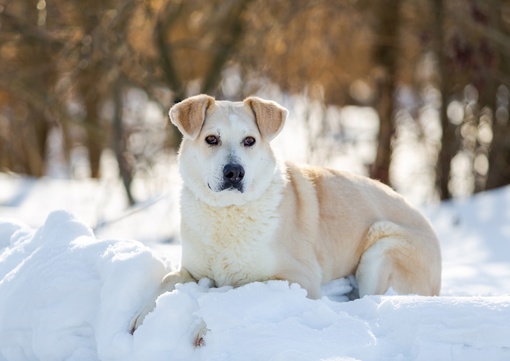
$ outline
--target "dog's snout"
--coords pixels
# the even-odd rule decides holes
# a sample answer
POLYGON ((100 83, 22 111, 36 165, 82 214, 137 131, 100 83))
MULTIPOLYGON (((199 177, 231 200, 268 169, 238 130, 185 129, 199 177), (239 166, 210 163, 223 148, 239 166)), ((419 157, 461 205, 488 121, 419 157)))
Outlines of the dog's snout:
POLYGON ((224 180, 229 182, 234 185, 240 183, 244 177, 245 173, 245 172, 244 168, 240 165, 238 164, 233 164, 231 163, 224 166, 223 171, 224 180))

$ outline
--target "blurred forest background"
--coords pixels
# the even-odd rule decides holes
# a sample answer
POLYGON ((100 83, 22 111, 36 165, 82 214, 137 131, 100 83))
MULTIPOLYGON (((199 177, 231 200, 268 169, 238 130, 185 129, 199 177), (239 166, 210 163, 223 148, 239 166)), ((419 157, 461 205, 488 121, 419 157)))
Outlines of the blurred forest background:
POLYGON ((135 202, 131 189, 134 177, 156 167, 156 154, 175 152, 180 136, 163 121, 171 105, 190 95, 208 93, 220 99, 240 100, 269 87, 277 88, 286 106, 293 98, 310 105, 302 117, 309 127, 309 159, 319 161, 333 152, 341 152, 341 143, 357 141, 345 137, 335 111, 349 106, 370 107, 377 113, 378 127, 374 141, 373 157, 366 162, 366 174, 391 185, 395 146, 402 137, 412 136, 429 155, 428 173, 432 175, 436 199, 448 199, 456 194, 453 173, 456 164, 462 164, 460 175, 468 186, 468 194, 510 184, 510 64, 510 0, 299 0, 0 0, 0 172, 11 172, 39 177, 48 173, 49 145, 58 141, 69 178, 78 176, 72 162, 78 153, 87 160, 86 177, 100 178, 101 158, 107 150, 114 155, 131 204, 135 202))

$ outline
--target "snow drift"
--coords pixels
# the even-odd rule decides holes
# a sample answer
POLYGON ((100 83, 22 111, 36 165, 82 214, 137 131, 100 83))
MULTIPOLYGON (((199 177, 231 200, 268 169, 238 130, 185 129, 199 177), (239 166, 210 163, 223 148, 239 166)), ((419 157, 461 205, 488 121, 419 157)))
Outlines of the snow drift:
POLYGON ((0 360, 145 360, 379 360, 510 360, 510 297, 464 297, 373 296, 349 302, 332 301, 351 290, 348 280, 337 280, 324 288, 325 296, 319 300, 310 300, 299 286, 280 281, 254 283, 238 288, 210 288, 206 281, 181 285, 173 292, 164 294, 158 299, 156 308, 133 335, 128 332, 132 318, 144 304, 170 266, 150 249, 137 241, 123 240, 98 240, 88 227, 68 213, 60 211, 51 214, 41 228, 33 230, 17 222, 0 219, 0 360), (203 341, 196 347, 196 337, 201 337, 203 341))

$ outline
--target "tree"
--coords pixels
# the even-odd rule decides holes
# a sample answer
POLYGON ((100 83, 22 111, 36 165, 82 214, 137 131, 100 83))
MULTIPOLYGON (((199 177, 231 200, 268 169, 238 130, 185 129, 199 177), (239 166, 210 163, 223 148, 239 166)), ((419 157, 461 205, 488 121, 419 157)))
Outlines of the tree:
POLYGON ((510 54, 508 46, 510 43, 509 28, 508 23, 504 24, 502 12, 498 10, 503 8, 505 3, 507 10, 509 4, 501 0, 494 0, 490 2, 490 20, 493 31, 493 43, 496 50, 496 65, 492 77, 492 81, 490 85, 490 90, 492 105, 492 140, 488 157, 488 161, 489 165, 487 177, 486 189, 492 189, 510 184, 510 132, 509 109, 510 93, 509 95, 510 81, 508 78, 510 71, 508 64, 510 54), (501 79, 504 81, 497 81, 501 79))
MULTIPOLYGON (((165 113, 173 103, 200 92, 238 101, 268 84, 276 84, 284 94, 301 94, 317 106, 320 125, 310 121, 309 139, 316 150, 327 145, 339 150, 336 134, 331 134, 340 121, 327 116, 329 106, 342 107, 349 104, 370 106, 377 110, 380 122, 375 159, 369 174, 389 184, 394 139, 398 140, 400 125, 394 118, 405 107, 398 97, 402 89, 411 89, 418 105, 427 106, 419 89, 434 87, 440 92, 441 104, 438 108, 442 131, 441 145, 435 166, 437 191, 443 199, 457 193, 452 182, 458 175, 452 166, 460 155, 467 156, 473 180, 472 189, 478 191, 510 183, 509 165, 508 74, 509 23, 502 14, 508 12, 510 4, 503 0, 480 2, 469 0, 400 1, 254 0, 156 0, 148 2, 140 0, 92 0, 84 9, 79 3, 60 0, 50 2, 19 0, 1 6, 0 61, 0 116, 3 122, 0 126, 0 166, 4 169, 34 175, 44 175, 47 139, 52 126, 61 128, 68 159, 75 146, 87 147, 91 177, 99 177, 100 156, 107 147, 116 151, 120 174, 132 203, 134 199, 129 189, 143 158, 136 155, 131 140, 142 126, 119 107, 128 107, 127 96, 133 88, 141 91, 165 113), (436 61, 433 72, 437 77, 418 75, 432 54, 436 61), (448 108, 461 103, 463 115, 458 119, 450 118, 448 108), (239 79, 237 89, 227 89, 227 74, 234 73, 239 79), (465 93, 478 94, 467 102, 465 93), (356 84, 363 84, 364 92, 357 91, 356 84)), ((175 150, 181 137, 174 134, 166 144, 175 150)), ((419 114, 413 114, 418 125, 419 114)))
POLYGON ((387 0, 378 2, 378 7, 373 8, 377 18, 376 34, 379 34, 374 51, 374 62, 377 72, 376 79, 377 97, 376 106, 379 116, 379 132, 378 136, 376 158, 370 172, 371 177, 378 179, 384 183, 390 184, 390 176, 389 171, 391 160, 391 152, 392 140, 395 133, 394 114, 395 116, 395 102, 398 85, 397 82, 397 74, 400 42, 399 39, 400 21, 401 17, 400 12, 400 0, 387 0))
POLYGON ((439 115, 442 132, 441 143, 436 169, 436 188, 439 193, 440 199, 447 199, 451 197, 449 186, 449 178, 451 171, 451 162, 457 150, 456 143, 456 132, 455 125, 449 120, 447 112, 448 105, 450 101, 450 94, 452 87, 449 68, 447 68, 446 45, 444 41, 445 23, 444 14, 446 10, 443 0, 434 0, 433 4, 434 20, 432 23, 433 45, 433 49, 437 60, 437 80, 438 86, 441 96, 441 101, 439 111, 439 115))

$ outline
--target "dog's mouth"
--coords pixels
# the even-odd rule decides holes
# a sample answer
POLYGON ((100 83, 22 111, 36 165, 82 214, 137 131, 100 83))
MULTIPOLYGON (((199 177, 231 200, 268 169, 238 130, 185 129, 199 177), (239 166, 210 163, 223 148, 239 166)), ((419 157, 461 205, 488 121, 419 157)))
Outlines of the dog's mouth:
POLYGON ((214 192, 219 193, 219 192, 228 191, 237 191, 241 193, 245 192, 244 191, 244 188, 242 183, 223 182, 219 188, 215 189, 208 183, 208 188, 214 192))
POLYGON ((224 183, 223 183, 221 191, 238 191, 242 194, 244 190, 243 183, 234 183, 226 182, 224 183))

